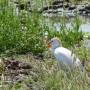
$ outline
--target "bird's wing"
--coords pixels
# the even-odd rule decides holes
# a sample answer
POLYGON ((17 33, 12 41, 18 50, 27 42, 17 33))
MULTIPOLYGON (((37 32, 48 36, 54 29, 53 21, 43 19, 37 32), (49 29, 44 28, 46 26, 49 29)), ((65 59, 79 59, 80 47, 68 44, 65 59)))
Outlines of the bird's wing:
POLYGON ((67 49, 62 47, 60 47, 56 49, 54 53, 54 55, 56 58, 58 62, 63 62, 69 65, 70 66, 74 65, 73 64, 73 56, 70 50, 67 49))

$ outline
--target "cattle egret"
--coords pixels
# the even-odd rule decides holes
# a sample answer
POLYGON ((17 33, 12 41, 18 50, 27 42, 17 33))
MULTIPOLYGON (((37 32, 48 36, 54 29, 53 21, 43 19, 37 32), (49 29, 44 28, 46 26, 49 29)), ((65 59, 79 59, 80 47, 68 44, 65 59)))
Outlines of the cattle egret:
POLYGON ((75 55, 75 54, 72 53, 69 49, 62 47, 62 45, 59 39, 57 38, 52 38, 54 39, 50 39, 52 40, 48 42, 48 46, 50 49, 52 53, 55 57, 60 68, 63 69, 67 70, 67 69, 71 70, 75 68, 75 67, 79 67, 81 71, 82 69, 83 71, 83 67, 80 61, 75 55))

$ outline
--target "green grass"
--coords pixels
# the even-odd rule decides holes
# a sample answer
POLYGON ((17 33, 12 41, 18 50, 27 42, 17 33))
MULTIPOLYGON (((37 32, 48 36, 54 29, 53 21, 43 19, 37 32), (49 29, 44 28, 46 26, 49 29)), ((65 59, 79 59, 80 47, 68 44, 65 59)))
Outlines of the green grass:
POLYGON ((22 12, 20 16, 18 17, 14 15, 13 14, 12 10, 11 8, 7 6, 6 8, 1 10, 0 17, 1 21, 0 19, 0 31, 1 29, 0 34, 0 52, 3 53, 8 53, 10 51, 12 54, 15 53, 13 54, 18 53, 25 53, 29 51, 29 52, 33 52, 34 54, 37 53, 42 53, 44 50, 45 49, 43 43, 43 37, 45 29, 45 27, 44 29, 41 25, 41 21, 40 23, 41 16, 36 13, 35 13, 30 16, 28 12, 27 14, 23 12, 22 12), (22 28, 23 26, 23 30, 22 28))

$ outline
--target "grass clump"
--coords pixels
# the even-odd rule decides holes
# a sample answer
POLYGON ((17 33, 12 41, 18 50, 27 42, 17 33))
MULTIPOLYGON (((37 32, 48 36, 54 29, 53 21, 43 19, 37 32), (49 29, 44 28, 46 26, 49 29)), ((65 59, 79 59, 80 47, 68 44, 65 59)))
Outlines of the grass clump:
POLYGON ((11 7, 7 6, 5 9, 1 9, 0 18, 0 53, 8 53, 9 51, 13 53, 22 53, 31 52, 35 54, 36 53, 42 53, 45 49, 44 45, 43 44, 43 36, 45 28, 42 28, 42 26, 40 22, 40 15, 39 15, 35 13, 31 15, 28 14, 30 13, 24 13, 24 10, 20 15, 20 16, 13 15, 13 11, 11 7))

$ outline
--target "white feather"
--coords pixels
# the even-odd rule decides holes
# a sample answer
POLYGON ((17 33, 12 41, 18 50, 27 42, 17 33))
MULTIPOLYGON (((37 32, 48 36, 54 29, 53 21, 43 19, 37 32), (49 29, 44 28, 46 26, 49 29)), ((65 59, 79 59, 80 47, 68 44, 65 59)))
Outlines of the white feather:
POLYGON ((81 71, 83 68, 83 67, 78 57, 74 56, 76 55, 74 54, 68 49, 58 45, 60 45, 59 39, 58 41, 57 38, 55 38, 51 40, 51 47, 52 45, 51 50, 57 61, 60 68, 65 69, 65 68, 74 69, 75 67, 79 67, 81 71))

